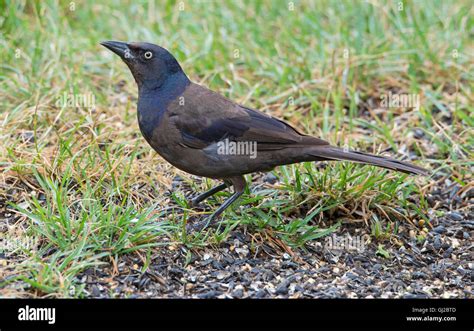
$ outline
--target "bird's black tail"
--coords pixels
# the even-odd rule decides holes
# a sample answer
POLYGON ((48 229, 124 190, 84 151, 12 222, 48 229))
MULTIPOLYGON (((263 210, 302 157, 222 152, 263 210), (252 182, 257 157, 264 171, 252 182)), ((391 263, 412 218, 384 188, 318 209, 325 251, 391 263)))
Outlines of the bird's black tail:
POLYGON ((429 175, 429 171, 421 167, 408 163, 385 157, 354 151, 347 151, 343 149, 328 145, 326 146, 319 146, 314 148, 309 151, 309 154, 320 160, 322 158, 329 160, 345 160, 360 163, 374 165, 380 167, 398 171, 410 174, 425 175, 425 176, 429 175))

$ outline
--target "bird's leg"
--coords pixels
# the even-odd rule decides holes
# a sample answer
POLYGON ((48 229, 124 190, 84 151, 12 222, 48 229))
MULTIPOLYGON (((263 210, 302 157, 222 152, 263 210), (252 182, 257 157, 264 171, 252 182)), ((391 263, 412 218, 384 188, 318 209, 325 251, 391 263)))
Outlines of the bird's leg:
POLYGON ((228 184, 227 183, 223 183, 223 184, 217 186, 207 191, 202 193, 190 201, 191 206, 195 206, 197 205, 204 200, 213 195, 223 190, 228 187, 228 184))
POLYGON ((205 227, 206 227, 212 224, 214 220, 218 217, 236 200, 242 195, 244 191, 246 186, 246 182, 243 176, 238 176, 236 177, 229 178, 229 180, 232 184, 234 188, 234 194, 221 205, 206 221, 206 223, 205 227))
POLYGON ((235 177, 227 178, 232 184, 234 188, 234 194, 221 205, 210 217, 203 222, 192 226, 194 230, 201 230, 207 227, 213 223, 218 216, 223 212, 236 200, 242 195, 244 191, 246 186, 246 182, 243 176, 237 176, 235 177))

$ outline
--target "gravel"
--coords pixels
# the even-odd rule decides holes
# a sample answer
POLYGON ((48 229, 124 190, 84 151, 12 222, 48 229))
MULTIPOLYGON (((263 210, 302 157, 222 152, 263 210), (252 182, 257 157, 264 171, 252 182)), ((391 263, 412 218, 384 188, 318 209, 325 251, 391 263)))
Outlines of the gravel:
MULTIPOLYGON (((254 230, 242 225, 233 230, 225 241, 218 245, 189 249, 183 246, 170 245, 157 248, 151 253, 148 268, 143 272, 143 260, 136 252, 117 257, 114 264, 108 263, 87 270, 77 275, 75 281, 83 285, 85 297, 106 298, 112 297, 143 298, 157 297, 164 298, 426 298, 473 298, 474 265, 473 260, 474 203, 471 191, 458 195, 459 190, 448 181, 427 194, 427 199, 432 206, 439 206, 429 214, 430 221, 427 232, 408 222, 400 224, 398 234, 377 241, 370 234, 370 229, 360 223, 344 224, 334 235, 341 236, 347 235, 369 238, 363 250, 331 250, 326 247, 326 238, 314 240, 301 249, 294 248, 291 252, 281 250, 264 242, 255 242, 254 230), (377 255, 380 245, 388 253, 388 257, 377 255), (417 235, 424 232, 423 240, 417 235)), ((14 221, 11 215, 4 212, 0 216, 0 230, 5 231, 14 221)), ((175 179, 176 185, 181 182, 175 179)))
MULTIPOLYGON (((185 251, 172 246, 160 248, 153 253, 148 271, 140 273, 142 261, 135 254, 123 255, 117 263, 119 274, 110 279, 112 271, 110 266, 88 272, 78 278, 85 286, 86 293, 91 297, 151 297, 178 298, 374 298, 474 298, 472 285, 474 269, 472 261, 472 240, 462 238, 458 239, 450 235, 451 226, 447 218, 440 218, 440 222, 446 221, 444 233, 429 232, 424 242, 414 241, 409 234, 409 227, 402 226, 397 239, 399 245, 390 245, 390 239, 384 242, 385 248, 390 254, 389 259, 376 255, 379 242, 369 242, 364 251, 333 251, 326 249, 322 241, 315 241, 308 244, 304 250, 295 250, 289 258, 281 252, 273 251, 269 254, 260 248, 256 254, 252 241, 245 228, 237 228, 224 243, 216 247, 185 251), (237 249, 247 247, 244 255, 237 249)), ((348 227, 340 231, 349 231, 353 236, 362 234, 361 229, 348 227)))

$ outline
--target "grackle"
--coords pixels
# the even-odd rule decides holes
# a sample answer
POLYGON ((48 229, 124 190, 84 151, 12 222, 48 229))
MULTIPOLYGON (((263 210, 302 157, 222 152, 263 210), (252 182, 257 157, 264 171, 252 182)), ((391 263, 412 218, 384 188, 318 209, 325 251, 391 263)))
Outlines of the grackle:
POLYGON ((238 104, 213 91, 190 81, 175 58, 164 48, 150 43, 107 41, 100 43, 115 53, 127 64, 138 86, 138 121, 141 133, 154 150, 170 163, 183 171, 200 176, 223 180, 224 183, 192 199, 191 204, 195 205, 232 184, 235 193, 219 207, 209 218, 206 225, 212 222, 244 192, 247 183, 242 175, 260 171, 270 171, 276 166, 308 161, 342 160, 373 165, 410 174, 428 175, 427 171, 420 167, 394 159, 338 148, 321 139, 303 134, 285 122, 261 112, 238 104))

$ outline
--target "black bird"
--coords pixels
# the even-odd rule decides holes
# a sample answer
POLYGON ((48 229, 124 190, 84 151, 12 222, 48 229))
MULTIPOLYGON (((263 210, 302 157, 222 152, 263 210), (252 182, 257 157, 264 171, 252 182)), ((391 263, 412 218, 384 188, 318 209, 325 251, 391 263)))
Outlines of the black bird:
POLYGON ((175 58, 164 48, 150 43, 106 41, 101 44, 115 53, 127 64, 138 86, 138 120, 141 133, 154 150, 170 163, 183 171, 200 176, 223 180, 224 183, 192 199, 191 204, 195 205, 230 185, 234 186, 234 194, 215 211, 207 221, 207 225, 217 217, 243 193, 246 185, 243 175, 260 171, 269 171, 277 166, 307 161, 342 160, 368 164, 411 174, 427 175, 427 171, 420 167, 393 159, 354 151, 348 151, 332 146, 324 140, 301 133, 287 123, 258 111, 238 104, 213 91, 190 81, 175 58))

